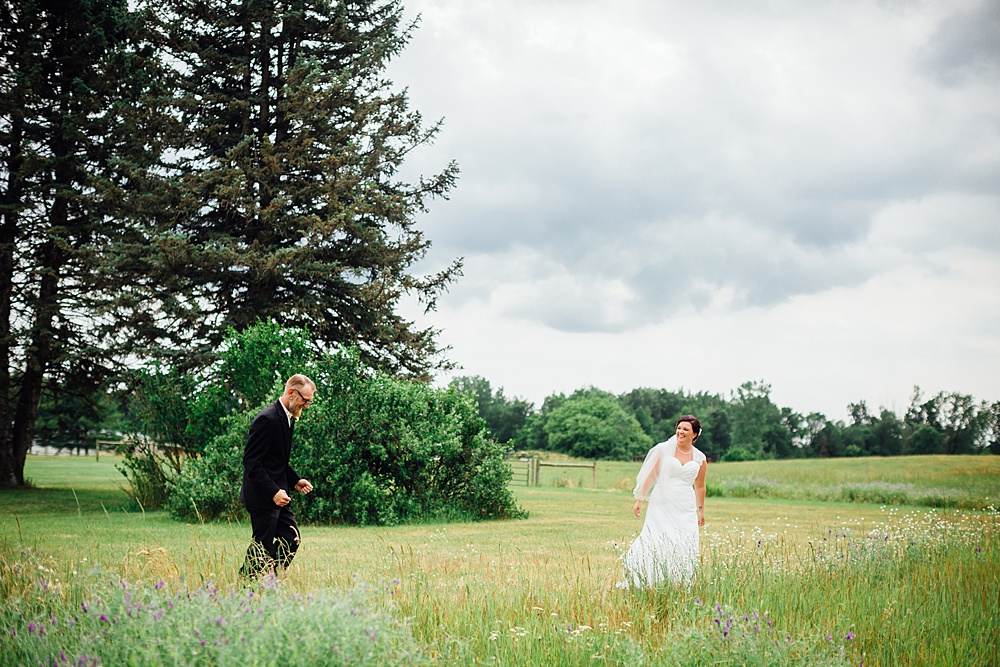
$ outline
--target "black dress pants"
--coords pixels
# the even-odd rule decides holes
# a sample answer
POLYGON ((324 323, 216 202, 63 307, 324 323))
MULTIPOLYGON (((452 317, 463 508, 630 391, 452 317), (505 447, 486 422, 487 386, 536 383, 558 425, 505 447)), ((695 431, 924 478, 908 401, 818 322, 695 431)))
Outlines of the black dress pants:
POLYGON ((247 507, 251 520, 253 535, 241 573, 244 577, 255 578, 265 572, 272 572, 276 574, 289 566, 300 544, 300 535, 294 515, 287 507, 274 506, 269 508, 247 507))

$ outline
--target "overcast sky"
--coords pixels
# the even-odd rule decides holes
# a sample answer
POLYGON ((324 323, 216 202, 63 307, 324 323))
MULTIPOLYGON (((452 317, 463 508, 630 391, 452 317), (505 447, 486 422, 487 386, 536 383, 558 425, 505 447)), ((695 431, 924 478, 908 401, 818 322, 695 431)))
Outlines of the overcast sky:
POLYGON ((905 411, 914 385, 1000 401, 1000 3, 995 0, 886 1, 407 0, 406 15, 422 19, 409 47, 391 64, 389 77, 409 90, 413 108, 445 124, 435 145, 416 152, 405 170, 431 174, 454 158, 463 174, 449 201, 437 200, 419 222, 435 246, 416 270, 430 272, 464 256, 464 275, 419 324, 436 326, 462 374, 483 376, 510 395, 540 403, 546 395, 592 385, 617 393, 644 386, 726 393, 747 380, 766 380, 778 405, 841 419, 852 400, 905 411))

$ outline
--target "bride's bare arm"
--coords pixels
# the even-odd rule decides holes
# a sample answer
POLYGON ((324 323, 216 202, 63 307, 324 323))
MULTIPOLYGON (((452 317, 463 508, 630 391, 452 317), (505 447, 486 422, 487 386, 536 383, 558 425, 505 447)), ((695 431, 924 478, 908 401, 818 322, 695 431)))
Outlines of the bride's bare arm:
POLYGON ((706 489, 707 461, 703 461, 698 474, 695 480, 694 485, 696 499, 698 519, 698 525, 702 527, 705 523, 704 508, 706 489))

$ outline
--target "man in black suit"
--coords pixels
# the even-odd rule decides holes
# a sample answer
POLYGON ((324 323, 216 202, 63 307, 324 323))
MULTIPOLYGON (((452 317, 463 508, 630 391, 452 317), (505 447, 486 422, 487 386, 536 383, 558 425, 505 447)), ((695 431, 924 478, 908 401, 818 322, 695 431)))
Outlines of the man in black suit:
POLYGON ((288 567, 300 543, 300 536, 294 515, 288 507, 290 501, 289 490, 294 489, 305 495, 314 489, 312 485, 296 473, 289 463, 294 422, 314 398, 316 386, 306 375, 297 374, 288 379, 281 397, 258 414, 251 424, 243 458, 244 471, 240 499, 250 513, 253 535, 241 573, 245 577, 255 578, 266 570, 276 573, 288 567))

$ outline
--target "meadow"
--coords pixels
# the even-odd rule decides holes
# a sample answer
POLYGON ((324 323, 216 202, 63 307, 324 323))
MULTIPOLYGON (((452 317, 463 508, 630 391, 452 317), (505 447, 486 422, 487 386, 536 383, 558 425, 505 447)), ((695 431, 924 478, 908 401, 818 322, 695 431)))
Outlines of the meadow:
POLYGON ((277 650, 289 664, 626 665, 999 665, 1000 519, 994 504, 1000 485, 999 457, 924 457, 712 464, 709 477, 717 490, 706 504, 708 524, 702 531, 702 564, 696 583, 641 592, 618 590, 618 556, 642 525, 631 513, 630 484, 639 463, 598 463, 596 489, 590 488, 589 469, 544 469, 540 487, 512 487, 530 518, 521 521, 388 527, 306 526, 297 560, 281 580, 245 587, 235 577, 250 534, 248 523, 185 524, 129 504, 112 458, 31 457, 26 471, 38 489, 0 492, 0 664, 268 664, 277 650), (835 490, 865 486, 905 491, 907 500, 945 499, 942 507, 835 501, 835 490), (952 509, 951 497, 971 509, 952 509))

